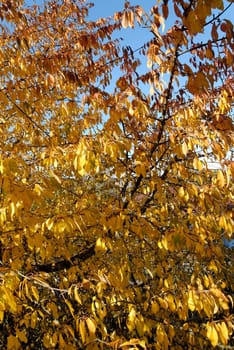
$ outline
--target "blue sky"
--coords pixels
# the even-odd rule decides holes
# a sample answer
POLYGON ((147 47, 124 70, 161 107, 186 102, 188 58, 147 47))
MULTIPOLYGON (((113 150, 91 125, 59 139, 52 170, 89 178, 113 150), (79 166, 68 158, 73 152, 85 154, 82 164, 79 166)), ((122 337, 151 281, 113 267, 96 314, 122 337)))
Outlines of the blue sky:
MULTIPOLYGON (((123 29, 119 32, 115 33, 117 37, 123 37, 122 45, 125 46, 130 45, 132 48, 134 50, 140 47, 149 40, 153 37, 149 29, 140 27, 136 24, 134 29, 123 29)), ((86 2, 91 2, 95 5, 90 9, 89 18, 91 20, 96 20, 99 18, 104 17, 113 16, 115 12, 123 10, 124 6, 125 0, 91 0, 86 2)), ((147 13, 155 5, 163 1, 157 0, 130 0, 130 5, 140 5, 147 13)), ((166 30, 170 28, 174 24, 175 18, 173 18, 173 11, 169 12, 169 16, 165 23, 166 27, 166 30)), ((42 5, 48 1, 45 0, 25 0, 26 5, 34 5, 32 4, 42 5)), ((206 31, 209 30, 208 34, 203 34, 199 36, 195 41, 196 42, 200 40, 205 41, 210 38, 210 26, 206 27, 206 31)), ((229 18, 232 22, 233 18, 233 6, 224 14, 224 18, 229 18)), ((145 61, 141 55, 142 67, 141 71, 146 71, 146 59, 145 61)), ((169 0, 168 4, 173 6, 172 0, 169 0)), ((225 0, 225 5, 229 4, 229 2, 225 0)), ((214 14, 217 12, 215 10, 214 14)))
MULTIPOLYGON (((91 2, 95 5, 90 10, 89 18, 92 20, 96 20, 101 17, 105 17, 112 16, 116 12, 121 11, 124 7, 125 0, 91 0, 86 2, 91 2)), ((131 45, 133 49, 137 48, 152 37, 152 36, 148 29, 140 28, 136 24, 134 30, 130 29, 124 29, 121 31, 121 35, 124 39, 124 44, 131 45)), ((147 13, 152 7, 163 1, 157 0, 130 0, 130 5, 140 5, 147 13)), ((34 5, 32 4, 42 5, 48 1, 45 0, 25 0, 26 5, 34 5)), ((174 19, 172 15, 170 15, 166 22, 166 29, 170 28, 174 24, 174 19)), ((225 18, 229 18, 233 22, 233 5, 224 15, 225 18)), ((225 5, 229 4, 229 2, 225 0, 225 5)), ((173 1, 169 0, 169 7, 171 2, 173 1)))
MULTIPOLYGON (((145 43, 150 40, 153 36, 149 29, 140 27, 136 24, 134 29, 122 29, 121 32, 115 33, 124 39, 121 45, 130 45, 132 48, 134 50, 140 47, 145 43)), ((94 6, 90 11, 90 20, 96 20, 101 17, 105 17, 112 16, 115 12, 120 11, 124 8, 125 0, 93 0, 94 6)), ((154 6, 161 2, 162 4, 162 0, 130 0, 130 5, 140 5, 145 11, 149 13, 150 9, 154 6)), ((174 11, 172 11, 173 5, 173 1, 169 0, 168 5, 169 3, 169 16, 165 23, 165 31, 171 28, 175 23, 175 19, 174 11), (171 10, 170 8, 171 3, 171 10)), ((210 35, 211 27, 210 25, 205 28, 205 33, 199 35, 195 38, 194 43, 201 41, 205 42, 211 38, 210 35)), ((223 18, 229 18, 232 22, 233 18, 233 10, 234 6, 231 6, 228 11, 224 12, 223 18)), ((147 70, 146 63, 146 59, 142 56, 139 58, 142 62, 142 66, 138 70, 141 74, 147 70)), ((181 57, 182 60, 188 60, 188 55, 184 55, 186 56, 181 57)), ((230 2, 224 0, 224 6, 226 7, 230 2)), ((215 10, 212 15, 216 15, 221 10, 215 10)))

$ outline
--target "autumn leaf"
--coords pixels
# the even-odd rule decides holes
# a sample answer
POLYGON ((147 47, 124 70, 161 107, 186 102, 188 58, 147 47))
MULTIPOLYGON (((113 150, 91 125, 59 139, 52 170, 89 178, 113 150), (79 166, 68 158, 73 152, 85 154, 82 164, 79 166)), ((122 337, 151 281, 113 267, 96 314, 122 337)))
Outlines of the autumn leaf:
POLYGON ((134 13, 131 11, 125 11, 123 14, 122 20, 122 24, 123 28, 134 27, 134 13))
POLYGON ((1 30, 0 69, 0 222, 1 226, 0 245, 0 345, 5 349, 35 348, 40 349, 149 349, 205 349, 211 347, 232 347, 234 270, 232 261, 233 203, 233 29, 230 6, 222 0, 200 1, 150 1, 140 7, 127 0, 117 13, 115 2, 111 2, 113 16, 105 17, 98 1, 93 4, 80 0, 46 1, 42 4, 20 1, 2 1, 0 5, 1 30))
POLYGON ((219 339, 217 330, 216 329, 214 324, 210 323, 208 323, 207 326, 207 337, 210 341, 212 346, 215 347, 217 346, 218 342, 219 339))

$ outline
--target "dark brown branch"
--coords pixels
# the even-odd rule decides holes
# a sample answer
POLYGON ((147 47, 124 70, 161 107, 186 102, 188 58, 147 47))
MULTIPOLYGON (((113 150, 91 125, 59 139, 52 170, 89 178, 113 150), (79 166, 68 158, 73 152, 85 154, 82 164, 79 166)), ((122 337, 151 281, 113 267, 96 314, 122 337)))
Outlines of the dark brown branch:
POLYGON ((224 10, 217 15, 218 16, 213 17, 210 21, 206 22, 204 26, 206 26, 212 23, 220 17, 231 7, 232 3, 231 3, 225 8, 224 9, 224 10))
MULTIPOLYGON (((166 114, 171 93, 174 75, 175 73, 177 60, 178 54, 178 49, 180 44, 179 43, 176 47, 173 63, 173 65, 166 94, 166 99, 162 113, 162 120, 160 120, 161 124, 161 126, 158 135, 157 140, 153 145, 149 153, 150 157, 152 156, 159 144, 163 133, 166 121, 166 114)), ((135 194, 139 187, 143 179, 143 175, 141 173, 137 178, 134 186, 131 192, 131 197, 135 194)), ((125 209, 128 207, 129 201, 127 200, 124 204, 123 209, 125 209)), ((168 175, 166 171, 165 176, 168 175)))
MULTIPOLYGON (((208 42, 204 43, 198 44, 196 46, 196 44, 188 49, 185 50, 179 53, 178 53, 177 57, 181 56, 194 50, 195 50, 199 49, 208 45, 208 42)), ((225 37, 220 38, 216 40, 209 41, 211 44, 227 39, 226 35, 225 37)))
POLYGON ((6 95, 8 99, 17 109, 19 111, 30 121, 30 123, 34 125, 34 127, 35 127, 42 131, 45 136, 49 137, 49 133, 44 130, 43 129, 40 125, 33 120, 22 108, 7 95, 6 95))
POLYGON ((45 272, 50 273, 59 271, 70 268, 71 267, 78 264, 79 262, 83 262, 95 255, 95 243, 92 243, 92 244, 85 248, 85 249, 74 256, 69 259, 71 260, 59 260, 61 261, 46 264, 42 264, 34 265, 34 271, 41 272, 45 272))

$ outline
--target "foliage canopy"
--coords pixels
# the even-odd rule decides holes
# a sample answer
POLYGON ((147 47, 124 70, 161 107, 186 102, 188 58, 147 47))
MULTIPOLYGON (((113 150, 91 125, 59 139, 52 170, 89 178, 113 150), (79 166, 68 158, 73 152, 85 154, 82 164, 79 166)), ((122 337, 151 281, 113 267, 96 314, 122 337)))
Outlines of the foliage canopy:
POLYGON ((139 6, 126 2, 123 11, 95 22, 88 19, 90 4, 80 0, 47 1, 43 7, 26 6, 23 0, 1 0, 0 5, 0 100, 1 104, 0 121, 0 180, 1 190, 0 221, 1 225, 0 242, 1 263, 0 270, 0 345, 7 349, 186 349, 206 349, 233 345, 233 299, 234 283, 233 252, 223 246, 222 235, 230 238, 233 231, 233 187, 234 163, 230 157, 233 143, 233 24, 224 16, 233 3, 220 0, 160 1, 147 13, 139 6), (153 37, 135 52, 131 47, 121 47, 117 32, 134 26, 147 27, 153 37), (147 58, 147 72, 140 75, 139 66, 147 58), (217 162, 221 165, 217 171, 209 169, 209 162, 217 162), (120 72, 114 84, 112 73, 117 67, 120 72), (114 86, 112 93, 108 87, 111 82, 114 86))

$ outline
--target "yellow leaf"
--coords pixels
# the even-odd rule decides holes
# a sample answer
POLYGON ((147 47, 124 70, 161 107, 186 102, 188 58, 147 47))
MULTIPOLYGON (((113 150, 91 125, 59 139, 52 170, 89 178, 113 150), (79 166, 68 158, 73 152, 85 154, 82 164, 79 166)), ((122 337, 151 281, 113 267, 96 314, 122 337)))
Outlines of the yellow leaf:
POLYGON ((67 107, 67 103, 62 102, 61 105, 61 112, 62 116, 66 116, 65 117, 67 116, 69 112, 67 107))
POLYGON ((37 302, 39 301, 39 294, 37 288, 34 286, 31 287, 32 294, 37 302))
POLYGON ((176 304, 175 306, 174 296, 172 294, 168 294, 166 297, 166 300, 168 304, 169 308, 172 312, 176 310, 176 304))
POLYGON ((34 311, 31 315, 31 317, 30 322, 31 320, 30 327, 33 329, 35 329, 37 324, 38 319, 39 319, 37 315, 37 311, 34 311))
POLYGON ((50 219, 47 219, 45 223, 47 228, 49 229, 47 230, 51 230, 54 225, 54 223, 53 219, 49 218, 50 219))
POLYGON ((106 253, 104 252, 106 252, 108 248, 107 247, 104 239, 99 237, 96 242, 95 249, 96 254, 98 252, 106 253))
POLYGON ((0 325, 3 321, 4 317, 4 311, 2 310, 0 310, 0 325))
POLYGON ((209 317, 210 318, 213 314, 214 307, 213 306, 210 302, 210 300, 208 296, 207 294, 206 296, 205 292, 203 296, 202 295, 203 307, 205 314, 206 312, 207 317, 209 317))
POLYGON ((208 323, 206 327, 207 327, 207 337, 210 341, 213 347, 216 347, 218 343, 219 338, 218 335, 218 334, 215 328, 214 324, 210 323, 208 323))
POLYGON ((194 311, 196 307, 194 299, 194 295, 192 290, 189 290, 188 295, 188 308, 192 311, 194 311))
POLYGON ((19 331, 21 330, 17 329, 16 332, 16 337, 22 342, 27 343, 28 341, 27 337, 26 336, 26 330, 19 331))
POLYGON ((49 172, 49 173, 51 177, 53 177, 59 185, 60 183, 61 185, 61 180, 60 179, 51 168, 49 172))
POLYGON ((176 333, 175 332, 174 326, 173 325, 169 325, 169 330, 168 328, 169 332, 169 337, 171 341, 174 337, 176 333))
POLYGON ((180 198, 183 198, 185 194, 184 188, 182 187, 180 187, 178 191, 178 194, 180 198))
POLYGON ((135 171, 137 176, 143 175, 141 176, 145 177, 146 175, 146 167, 144 163, 139 161, 138 162, 137 160, 136 165, 135 171))
POLYGON ((47 78, 47 82, 48 86, 54 86, 55 82, 55 79, 53 75, 52 74, 48 74, 47 78))
POLYGON ((51 340, 51 344, 54 348, 57 344, 58 340, 58 333, 56 332, 54 333, 53 334, 51 340))
POLYGON ((151 305, 151 311, 153 314, 157 314, 160 309, 158 303, 155 301, 153 301, 151 305))
POLYGON ((69 309, 69 310, 73 317, 74 317, 74 309, 71 303, 66 299, 64 299, 65 302, 69 309))
POLYGON ((219 169, 217 172, 217 183, 218 187, 223 188, 225 186, 226 182, 222 171, 219 169))
POLYGON ((229 305, 228 301, 223 298, 220 298, 218 301, 220 306, 221 306, 223 310, 229 310, 229 305))
POLYGON ((83 345, 86 341, 87 336, 86 325, 85 320, 81 319, 80 318, 79 325, 79 331, 83 345))
POLYGON ((162 241, 162 245, 164 249, 168 250, 168 242, 167 237, 163 237, 161 243, 162 241))
POLYGON ((127 349, 135 349, 136 344, 137 345, 140 345, 140 348, 146 349, 145 346, 145 342, 135 338, 134 338, 130 339, 130 340, 123 343, 119 346, 117 347, 123 349, 121 348, 127 347, 127 349), (128 346, 134 346, 133 348, 128 346))
POLYGON ((80 143, 78 146, 77 152, 77 156, 76 154, 73 164, 76 171, 82 176, 86 174, 86 170, 85 168, 87 161, 87 149, 85 144, 84 143, 80 143))
POLYGON ((158 297, 158 301, 161 307, 161 308, 166 309, 168 309, 168 304, 166 300, 160 297, 158 297))
POLYGON ((87 318, 86 321, 87 327, 89 331, 90 332, 88 333, 95 334, 97 325, 96 324, 95 320, 90 318, 87 318))
POLYGON ((131 312, 130 310, 127 320, 127 322, 126 323, 129 330, 131 333, 135 328, 135 324, 136 314, 136 310, 133 308, 131 308, 131 312))
POLYGON ((224 322, 220 322, 222 323, 216 324, 216 328, 220 339, 222 343, 222 344, 227 345, 229 337, 228 329, 226 323, 224 322))
POLYGON ((67 345, 65 342, 61 333, 59 333, 59 348, 62 349, 66 349, 66 345, 67 345))
POLYGON ((15 297, 12 293, 7 287, 3 287, 3 300, 5 300, 5 302, 9 305, 10 309, 11 312, 14 313, 17 311, 17 306, 16 302, 15 297))
POLYGON ((208 267, 208 268, 216 273, 218 272, 218 269, 217 265, 213 259, 212 259, 209 264, 208 267))
POLYGON ((162 344, 166 345, 168 341, 167 335, 164 328, 160 323, 157 327, 156 332, 157 337, 157 341, 161 344, 162 344))
POLYGON ((35 184, 34 189, 34 190, 40 197, 41 193, 42 195, 43 189, 39 184, 35 184))
POLYGON ((122 23, 121 21, 123 28, 127 28, 128 26, 128 19, 127 12, 124 12, 122 18, 122 23))
POLYGON ((201 161, 196 157, 195 157, 193 161, 193 164, 194 168, 198 170, 199 171, 201 171, 203 169, 203 165, 201 161))
POLYGON ((7 342, 7 350, 17 350, 21 348, 21 345, 19 341, 15 336, 11 335, 9 337, 8 335, 7 342))
POLYGON ((74 297, 77 302, 82 305, 82 301, 78 292, 78 289, 75 285, 74 290, 74 297))
POLYGON ((144 335, 144 327, 145 323, 144 319, 142 315, 137 315, 135 325, 138 336, 141 337, 144 335))
POLYGON ((11 202, 10 205, 9 209, 11 220, 15 219, 14 218, 15 213, 16 215, 16 206, 14 202, 11 202))
POLYGON ((126 11, 123 13, 122 20, 122 24, 123 28, 127 28, 129 27, 133 28, 134 26, 134 13, 131 11, 126 11))
POLYGON ((181 147, 182 151, 182 153, 185 157, 187 155, 188 151, 188 147, 186 143, 187 142, 183 142, 181 147))
POLYGON ((227 224, 226 217, 222 215, 219 219, 219 226, 224 229, 227 230, 227 224))
POLYGON ((73 339, 75 338, 75 334, 73 329, 74 328, 69 325, 65 325, 64 328, 66 336, 68 333, 70 337, 71 336, 73 339))

